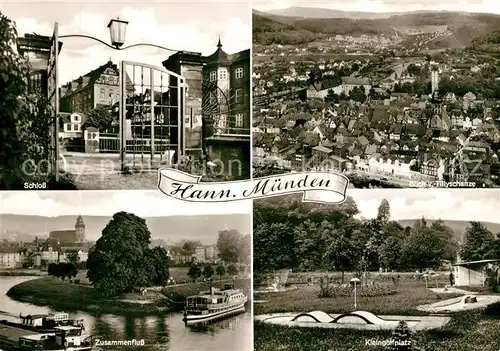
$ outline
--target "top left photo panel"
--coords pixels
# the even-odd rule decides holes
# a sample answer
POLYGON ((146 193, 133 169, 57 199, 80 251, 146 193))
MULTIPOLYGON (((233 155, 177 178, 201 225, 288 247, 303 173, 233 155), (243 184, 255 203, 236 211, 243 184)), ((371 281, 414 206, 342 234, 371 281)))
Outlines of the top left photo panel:
POLYGON ((49 190, 137 190, 158 188, 158 169, 170 167, 201 176, 202 181, 228 181, 249 179, 251 174, 251 4, 245 0, 220 1, 108 2, 51 2, 8 1, 0 5, 0 190, 44 189, 49 190))

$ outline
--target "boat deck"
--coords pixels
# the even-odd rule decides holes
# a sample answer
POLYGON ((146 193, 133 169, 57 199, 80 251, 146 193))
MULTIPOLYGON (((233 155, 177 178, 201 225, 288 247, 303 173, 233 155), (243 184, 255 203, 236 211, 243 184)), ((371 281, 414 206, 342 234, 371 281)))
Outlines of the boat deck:
POLYGON ((41 334, 36 332, 14 327, 12 326, 4 325, 0 325, 0 337, 3 338, 13 341, 18 342, 20 337, 26 336, 28 335, 32 335, 41 334))
POLYGON ((10 350, 18 348, 19 342, 19 338, 24 336, 40 334, 35 332, 27 330, 6 325, 0 325, 0 350, 4 348, 10 350))

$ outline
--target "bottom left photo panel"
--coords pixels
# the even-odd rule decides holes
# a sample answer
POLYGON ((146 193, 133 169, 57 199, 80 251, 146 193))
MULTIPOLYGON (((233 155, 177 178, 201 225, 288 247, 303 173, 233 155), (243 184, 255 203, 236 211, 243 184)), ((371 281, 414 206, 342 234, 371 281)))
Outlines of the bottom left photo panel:
POLYGON ((251 305, 251 257, 252 203, 247 201, 234 203, 195 203, 173 200, 158 191, 40 191, 0 192, 0 350, 193 350, 216 350, 253 351, 253 329, 251 305))

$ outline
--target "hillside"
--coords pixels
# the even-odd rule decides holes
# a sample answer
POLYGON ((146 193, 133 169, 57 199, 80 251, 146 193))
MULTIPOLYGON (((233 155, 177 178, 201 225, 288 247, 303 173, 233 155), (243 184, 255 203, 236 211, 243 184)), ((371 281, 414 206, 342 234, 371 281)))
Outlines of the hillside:
MULTIPOLYGON (((462 242, 463 240, 466 228, 468 227, 470 222, 468 221, 444 220, 447 226, 451 227, 455 232, 457 241, 462 242)), ((500 223, 481 222, 484 226, 492 232, 496 234, 496 233, 500 233, 500 223)), ((405 227, 408 226, 412 227, 416 221, 416 219, 406 219, 402 220, 397 220, 398 223, 405 227)), ((430 225, 437 220, 435 220, 425 218, 426 222, 430 225)))
POLYGON ((362 19, 370 19, 387 18, 391 16, 391 13, 382 13, 360 12, 353 12, 329 9, 316 8, 302 7, 291 7, 289 8, 281 9, 269 11, 268 13, 274 15, 291 17, 314 18, 339 18, 362 19))
POLYGON ((368 13, 352 13, 325 9, 292 8, 269 13, 254 11, 253 33, 265 33, 267 34, 254 36, 254 42, 261 44, 277 43, 286 44, 287 37, 292 37, 294 42, 298 41, 305 42, 307 38, 297 39, 302 35, 316 39, 312 34, 345 35, 355 36, 366 35, 392 35, 396 33, 405 36, 411 36, 416 33, 437 33, 430 46, 434 48, 463 47, 469 45, 475 38, 487 36, 494 31, 500 29, 500 15, 451 12, 415 12, 400 14, 380 14, 376 17, 368 13))
MULTIPOLYGON (((250 215, 236 214, 231 216, 219 215, 195 216, 145 217, 145 219, 153 239, 161 239, 170 244, 183 240, 198 240, 205 244, 215 244, 219 230, 230 229, 235 229, 244 234, 250 233, 251 227, 250 215)), ((74 229, 75 221, 78 214, 71 216, 50 217, 0 214, 0 233, 4 233, 0 238, 7 238, 6 233, 23 233, 22 237, 26 242, 30 237, 33 241, 35 237, 46 238, 51 230, 69 230, 74 229)), ((107 223, 111 220, 111 216, 82 216, 86 226, 86 240, 94 241, 98 239, 107 223)))

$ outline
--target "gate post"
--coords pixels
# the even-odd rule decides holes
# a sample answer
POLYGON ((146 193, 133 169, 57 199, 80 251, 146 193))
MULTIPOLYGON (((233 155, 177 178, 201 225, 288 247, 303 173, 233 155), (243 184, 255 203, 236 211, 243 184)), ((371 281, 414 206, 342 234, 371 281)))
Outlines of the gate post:
POLYGON ((126 84, 127 84, 125 68, 125 62, 121 60, 120 64, 119 75, 119 86, 120 84, 119 93, 119 142, 120 164, 120 169, 122 173, 125 169, 125 163, 126 141, 125 137, 126 123, 126 84))
POLYGON ((155 123, 155 113, 154 109, 155 95, 154 76, 154 72, 153 68, 150 68, 150 79, 151 93, 150 106, 151 114, 151 118, 150 125, 151 123, 150 142, 150 166, 154 165, 153 164, 154 157, 155 153, 155 133, 154 129, 155 123))

